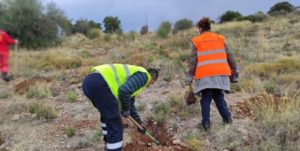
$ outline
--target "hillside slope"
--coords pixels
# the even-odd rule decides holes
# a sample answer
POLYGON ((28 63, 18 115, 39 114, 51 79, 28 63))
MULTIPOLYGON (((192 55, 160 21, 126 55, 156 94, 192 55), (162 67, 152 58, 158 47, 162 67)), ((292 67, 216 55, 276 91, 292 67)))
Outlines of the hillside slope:
POLYGON ((190 48, 190 39, 198 33, 195 29, 181 32, 166 39, 160 39, 153 33, 143 36, 133 33, 122 35, 102 35, 100 39, 89 40, 80 35, 75 35, 65 40, 62 46, 48 50, 34 51, 21 49, 11 52, 11 67, 15 80, 9 83, 0 81, 0 150, 28 151, 39 150, 50 150, 65 151, 78 150, 91 151, 104 149, 99 128, 99 113, 82 93, 81 88, 81 82, 91 66, 107 63, 124 63, 155 67, 160 67, 162 70, 158 82, 140 94, 137 98, 137 107, 144 121, 148 121, 153 131, 158 127, 154 135, 168 140, 165 147, 154 146, 150 147, 135 139, 141 137, 135 132, 135 128, 131 123, 125 131, 125 144, 136 145, 130 143, 138 143, 143 150, 176 150, 176 148, 195 150, 300 150, 300 128, 299 124, 300 116, 299 90, 300 86, 300 16, 296 14, 287 16, 272 18, 262 23, 234 22, 213 26, 214 31, 225 35, 228 46, 234 53, 240 69, 240 74, 239 84, 232 85, 233 93, 226 96, 234 118, 234 124, 224 126, 214 104, 211 115, 213 123, 213 128, 209 133, 196 128, 201 116, 199 101, 195 105, 186 107, 183 98, 184 94, 187 89, 184 83, 185 74, 190 48), (169 132, 167 136, 161 136, 157 133, 161 131, 169 132), (153 126, 150 121, 154 121, 153 126))

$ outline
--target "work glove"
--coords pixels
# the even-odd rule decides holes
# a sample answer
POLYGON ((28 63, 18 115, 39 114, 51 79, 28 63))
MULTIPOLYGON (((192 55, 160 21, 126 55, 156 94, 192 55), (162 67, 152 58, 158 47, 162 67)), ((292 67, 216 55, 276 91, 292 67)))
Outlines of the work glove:
POLYGON ((138 128, 137 130, 139 130, 137 131, 144 135, 145 133, 146 135, 146 131, 147 131, 144 123, 139 124, 141 125, 143 129, 138 128))
POLYGON ((239 72, 237 71, 233 71, 231 76, 230 77, 230 82, 232 83, 236 83, 239 81, 237 80, 239 76, 239 72))
POLYGON ((186 83, 187 85, 191 85, 193 81, 193 76, 189 75, 186 77, 186 83))
POLYGON ((121 115, 125 118, 128 118, 130 114, 130 110, 126 110, 128 111, 121 111, 121 115))

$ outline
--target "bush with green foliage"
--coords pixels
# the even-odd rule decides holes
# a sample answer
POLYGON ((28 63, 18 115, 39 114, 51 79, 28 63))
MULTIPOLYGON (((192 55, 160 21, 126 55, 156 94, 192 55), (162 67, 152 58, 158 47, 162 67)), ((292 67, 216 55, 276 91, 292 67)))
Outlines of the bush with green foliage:
MULTIPOLYGON (((99 23, 97 23, 91 20, 84 19, 80 19, 79 21, 78 19, 73 27, 73 33, 81 33, 90 38, 95 38, 95 36, 97 36, 96 30, 100 31, 101 29, 101 24, 99 23)), ((99 35, 100 37, 100 34, 99 35)))
POLYGON ((121 26, 121 21, 117 18, 119 17, 108 16, 106 17, 105 17, 103 21, 105 29, 104 32, 107 33, 116 33, 122 31, 121 26))
POLYGON ((68 137, 72 137, 75 136, 75 131, 77 130, 73 127, 66 127, 64 128, 64 132, 68 137))
POLYGON ((242 16, 239 12, 231 11, 226 11, 220 18, 220 23, 229 22, 230 21, 239 20, 242 16))
POLYGON ((0 20, 0 28, 5 30, 20 41, 20 46, 28 48, 34 48, 48 47, 55 46, 61 42, 59 31, 61 30, 68 30, 70 23, 64 15, 62 11, 52 3, 48 5, 46 10, 42 2, 38 0, 6 0, 4 1, 0 1, 0 13, 1 11, 0 20))
POLYGON ((46 12, 47 17, 48 17, 56 22, 59 26, 60 27, 58 31, 59 36, 61 36, 63 37, 71 34, 72 32, 72 28, 73 26, 70 20, 66 17, 64 13, 54 2, 51 2, 46 5, 47 14, 46 12))
POLYGON ((100 29, 98 28, 91 28, 93 29, 89 29, 87 33, 87 37, 91 39, 99 38, 101 34, 100 33, 100 29))
POLYGON ((48 106, 41 103, 38 103, 34 102, 29 105, 29 112, 32 114, 36 114, 37 118, 41 119, 42 118, 47 119, 45 120, 50 120, 56 118, 58 114, 56 109, 53 107, 48 106))
POLYGON ((143 35, 147 34, 148 32, 148 28, 149 30, 148 25, 145 25, 141 27, 140 34, 143 35))
POLYGON ((76 92, 72 91, 68 91, 70 92, 67 92, 67 96, 65 97, 67 97, 67 101, 70 102, 77 102, 78 100, 78 94, 77 96, 76 92))
POLYGON ((193 21, 188 19, 183 19, 176 21, 176 22, 174 26, 174 30, 177 31, 189 29, 193 26, 193 21))
POLYGON ((161 23, 157 31, 157 35, 162 38, 167 38, 171 30, 171 28, 172 24, 168 21, 165 21, 161 23))
POLYGON ((268 16, 262 12, 260 11, 256 13, 255 14, 241 17, 240 20, 248 20, 252 22, 261 22, 265 20, 265 18, 266 20, 268 16))
POLYGON ((295 8, 294 6, 287 1, 283 1, 285 2, 281 2, 277 3, 273 6, 272 6, 268 12, 269 15, 274 15, 281 14, 285 12, 287 13, 292 12, 295 8))
POLYGON ((170 107, 168 103, 162 102, 160 102, 154 106, 154 117, 153 115, 154 121, 155 121, 159 124, 165 124, 167 120, 169 115, 168 115, 170 107))

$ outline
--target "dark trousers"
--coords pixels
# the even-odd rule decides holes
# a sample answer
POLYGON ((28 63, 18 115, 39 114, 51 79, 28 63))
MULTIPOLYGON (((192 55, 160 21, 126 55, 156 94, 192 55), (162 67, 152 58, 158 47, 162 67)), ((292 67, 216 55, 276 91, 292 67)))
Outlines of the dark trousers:
POLYGON ((82 86, 83 91, 86 96, 92 101, 93 105, 97 108, 101 115, 101 117, 100 122, 101 120, 102 133, 104 136, 104 140, 106 144, 106 147, 108 151, 121 151, 122 149, 123 131, 123 126, 119 108, 118 103, 118 102, 110 90, 110 89, 107 84, 103 77, 98 73, 90 73, 85 79, 82 86))
POLYGON ((202 125, 205 126, 210 125, 210 107, 212 100, 213 99, 221 116, 223 119, 223 121, 227 121, 231 120, 231 114, 228 109, 227 104, 224 98, 224 94, 223 90, 219 89, 205 89, 201 91, 201 93, 202 97, 200 101, 202 112, 202 125))

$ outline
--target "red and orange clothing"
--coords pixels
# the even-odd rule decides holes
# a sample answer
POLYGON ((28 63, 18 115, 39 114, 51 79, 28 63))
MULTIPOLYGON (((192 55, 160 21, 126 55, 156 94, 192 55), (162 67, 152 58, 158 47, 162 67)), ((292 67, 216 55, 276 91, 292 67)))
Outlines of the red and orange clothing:
POLYGON ((223 36, 210 32, 206 31, 197 36, 192 39, 193 48, 190 59, 189 66, 189 70, 188 74, 194 77, 195 83, 195 89, 194 90, 196 94, 202 90, 213 88, 230 91, 230 82, 229 77, 233 71, 237 71, 237 67, 232 54, 231 54, 226 46, 225 41, 223 36))
POLYGON ((9 71, 9 45, 13 45, 17 43, 16 42, 14 39, 10 38, 10 36, 5 32, 0 30, 0 72, 3 73, 8 73, 9 71))

